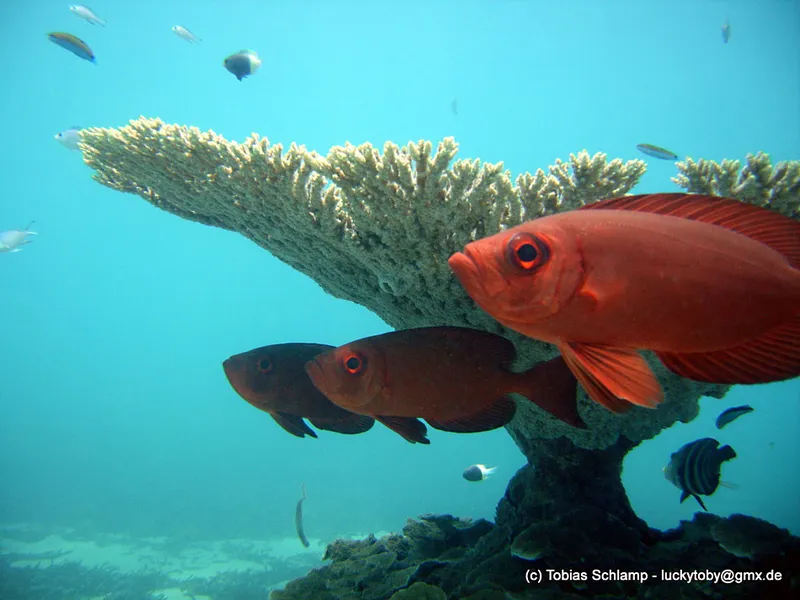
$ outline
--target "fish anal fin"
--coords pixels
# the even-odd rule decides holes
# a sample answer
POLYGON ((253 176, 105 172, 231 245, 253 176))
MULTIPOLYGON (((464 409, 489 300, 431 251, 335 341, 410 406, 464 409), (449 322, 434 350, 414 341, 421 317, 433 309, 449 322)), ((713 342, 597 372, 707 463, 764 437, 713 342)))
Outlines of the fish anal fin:
POLYGON ((586 425, 578 414, 577 407, 577 379, 562 355, 538 364, 531 369, 519 375, 520 387, 519 393, 555 417, 566 423, 575 427, 585 429, 586 425))
POLYGON ((674 353, 660 352, 656 355, 668 369, 678 375, 692 380, 724 384, 756 384, 786 380, 800 375, 800 314, 757 338, 728 349, 703 353, 674 353))
POLYGON ((708 512, 708 510, 700 497, 696 494, 691 494, 696 500, 700 505, 704 511, 708 512))
POLYGON ((564 359, 593 400, 616 413, 623 412, 629 408, 626 403, 653 408, 663 401, 663 391, 658 381, 646 361, 636 350, 575 342, 558 344, 564 359))
POLYGON ((426 437, 427 429, 424 423, 415 418, 407 417, 375 416, 375 419, 411 443, 430 444, 430 440, 426 437))
POLYGON ((314 438, 318 437, 316 433, 306 424, 302 417, 276 411, 270 411, 269 413, 273 418, 284 430, 293 435, 301 438, 307 435, 314 438))
POLYGON ((445 421, 425 418, 429 425, 442 431, 457 433, 470 433, 490 431, 505 426, 513 419, 516 409, 516 405, 513 399, 508 396, 504 396, 476 413, 459 418, 445 421))
POLYGON ((605 200, 581 207, 580 210, 597 210, 608 209, 634 211, 678 217, 719 226, 741 234, 766 245, 783 255, 793 267, 800 268, 800 222, 769 209, 742 202, 734 199, 700 194, 672 193, 661 193, 618 197, 605 200))
POLYGON ((350 415, 340 418, 323 418, 319 417, 309 418, 312 424, 316 426, 317 428, 342 434, 353 435, 363 433, 371 429, 374 424, 374 420, 370 417, 354 413, 350 415))

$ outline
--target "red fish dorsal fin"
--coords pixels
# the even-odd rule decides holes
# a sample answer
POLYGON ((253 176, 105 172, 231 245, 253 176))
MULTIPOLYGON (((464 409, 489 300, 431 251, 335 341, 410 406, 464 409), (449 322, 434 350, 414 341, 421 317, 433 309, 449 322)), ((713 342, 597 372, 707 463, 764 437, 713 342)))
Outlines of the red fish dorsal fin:
POLYGON ((578 210, 618 210, 635 211, 677 217, 715 225, 741 234, 766 245, 783 255, 794 268, 800 268, 800 222, 792 219, 774 211, 729 198, 696 194, 674 193, 661 193, 629 196, 608 199, 583 206, 578 210))

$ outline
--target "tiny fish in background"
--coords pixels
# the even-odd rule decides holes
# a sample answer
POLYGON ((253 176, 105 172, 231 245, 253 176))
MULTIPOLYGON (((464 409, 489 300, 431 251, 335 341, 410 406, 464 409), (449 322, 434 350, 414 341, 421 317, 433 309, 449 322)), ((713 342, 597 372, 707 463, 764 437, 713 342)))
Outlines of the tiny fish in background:
POLYGON ((254 74, 258 70, 262 63, 255 51, 249 50, 242 50, 229 56, 225 59, 223 64, 226 69, 235 76, 240 82, 244 78, 254 74))
POLYGON ((302 490, 302 494, 296 506, 295 523, 297 535, 304 547, 308 548, 310 544, 304 532, 303 515, 302 505, 307 496, 306 495, 306 491, 305 484, 302 484, 301 488, 302 490))
POLYGON ((53 138, 67 148, 73 150, 79 150, 80 134, 80 127, 76 126, 73 126, 68 129, 58 133, 53 138))
POLYGON ((96 65, 96 58, 94 54, 87 44, 75 36, 67 33, 59 32, 48 33, 48 39, 57 45, 71 52, 77 56, 90 62, 96 65))
POLYGON ((721 28, 721 31, 723 43, 727 44, 730 38, 731 33, 731 29, 730 24, 727 17, 725 22, 721 28))
POLYGON ((14 253, 19 252, 22 250, 21 246, 32 242, 33 240, 25 239, 31 235, 37 235, 35 231, 30 231, 30 227, 33 225, 34 221, 31 221, 25 230, 11 230, 0 232, 0 252, 7 252, 14 253))
POLYGON ((678 158, 676 154, 666 149, 650 144, 638 144, 636 147, 639 151, 646 155, 663 160, 674 160, 678 158))
POLYGON ((106 22, 102 19, 98 18, 91 9, 83 5, 73 5, 68 8, 72 13, 88 22, 90 24, 95 25, 105 26, 106 22))
POLYGON ((482 481, 488 478, 498 467, 487 468, 484 464, 474 464, 465 469, 462 475, 465 480, 472 482, 482 481))
POLYGON ((721 413, 716 420, 716 426, 719 430, 743 415, 753 411, 754 409, 748 405, 742 405, 744 406, 733 407, 726 410, 721 413))
POLYGON ((458 103, 457 99, 453 99, 450 105, 451 109, 451 110, 455 116, 458 116, 458 103))
POLYGON ((172 31, 179 37, 184 40, 191 43, 198 43, 202 41, 201 39, 196 36, 189 30, 179 25, 177 25, 172 27, 172 31))
POLYGON ((684 502, 690 495, 694 497, 703 509, 708 510, 699 496, 704 495, 709 496, 714 493, 720 484, 720 472, 722 463, 731 460, 736 457, 735 451, 728 445, 720 447, 717 440, 710 438, 702 438, 684 445, 676 452, 672 454, 669 462, 663 470, 666 479, 681 490, 680 503, 684 502))

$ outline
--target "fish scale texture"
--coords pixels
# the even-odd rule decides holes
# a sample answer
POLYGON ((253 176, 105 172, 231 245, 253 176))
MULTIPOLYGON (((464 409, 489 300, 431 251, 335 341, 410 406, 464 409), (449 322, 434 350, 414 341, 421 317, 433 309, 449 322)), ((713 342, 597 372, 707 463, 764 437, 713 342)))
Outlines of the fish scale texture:
MULTIPOLYGON (((382 152, 370 144, 336 146, 325 156, 293 144, 286 149, 254 134, 239 144, 214 133, 142 117, 120 128, 82 129, 80 149, 97 182, 116 190, 137 195, 163 210, 192 221, 239 232, 287 264, 312 278, 329 294, 364 305, 395 329, 442 325, 471 327, 505 335, 518 347, 517 370, 556 356, 555 348, 503 328, 472 302, 449 269, 447 258, 467 243, 533 218, 580 207, 591 202, 628 193, 646 170, 642 160, 624 161, 582 151, 533 174, 525 173, 513 180, 503 165, 456 159, 457 143, 448 137, 436 146, 424 140, 401 147, 387 141, 382 152)), ((606 448, 621 434, 635 441, 651 438, 678 420, 688 422, 697 415, 697 399, 704 394, 721 398, 727 387, 689 381, 670 374, 652 357, 649 361, 665 389, 667 401, 656 410, 635 408, 620 417, 587 400, 582 392, 578 408, 589 430, 578 430, 560 422, 525 400, 518 401, 518 413, 508 426, 515 438, 551 438, 564 435, 583 448, 606 448)), ((800 163, 780 164, 768 177, 761 154, 747 175, 758 182, 738 184, 756 203, 770 202, 765 186, 772 182, 779 209, 796 216, 799 199, 785 200, 785 196, 800 189, 800 163)), ((714 171, 704 161, 683 164, 684 187, 701 186, 705 173, 714 179, 707 186, 730 184, 730 169, 714 171)))

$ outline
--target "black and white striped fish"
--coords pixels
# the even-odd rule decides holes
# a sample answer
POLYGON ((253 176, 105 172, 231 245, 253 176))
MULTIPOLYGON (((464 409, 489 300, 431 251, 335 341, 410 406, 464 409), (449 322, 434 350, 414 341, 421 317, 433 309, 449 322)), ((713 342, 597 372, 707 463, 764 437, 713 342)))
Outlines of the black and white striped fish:
POLYGON ((694 497, 703 509, 708 511, 699 495, 712 495, 720 484, 720 471, 722 463, 736 457, 735 451, 728 445, 720 447, 717 440, 710 438, 702 438, 684 445, 676 452, 671 454, 670 461, 664 469, 665 478, 682 491, 680 502, 685 501, 690 495, 694 497))

